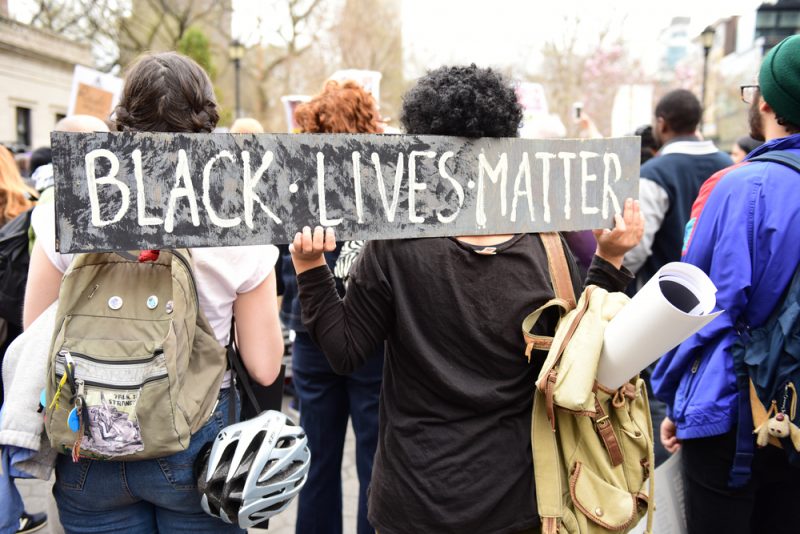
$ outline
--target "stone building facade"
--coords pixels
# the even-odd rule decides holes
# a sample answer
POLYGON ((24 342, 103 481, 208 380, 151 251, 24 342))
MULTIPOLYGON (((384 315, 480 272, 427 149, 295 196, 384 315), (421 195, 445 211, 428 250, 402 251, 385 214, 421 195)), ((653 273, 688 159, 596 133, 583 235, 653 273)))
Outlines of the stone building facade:
POLYGON ((69 104, 74 66, 78 64, 92 66, 92 58, 90 48, 47 31, 36 29, 8 18, 0 12, 0 143, 21 146, 28 149, 49 145, 50 132, 57 121, 66 114, 69 104))

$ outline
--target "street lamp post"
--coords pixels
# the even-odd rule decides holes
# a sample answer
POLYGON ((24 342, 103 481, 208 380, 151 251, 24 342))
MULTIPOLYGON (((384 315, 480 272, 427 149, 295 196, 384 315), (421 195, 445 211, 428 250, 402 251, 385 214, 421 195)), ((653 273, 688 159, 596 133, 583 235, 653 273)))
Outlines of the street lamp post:
POLYGON ((233 61, 235 70, 235 112, 236 118, 240 118, 242 114, 240 94, 240 80, 241 60, 245 53, 245 47, 237 40, 233 40, 230 45, 229 50, 229 58, 233 61))
MULTIPOLYGON (((702 83, 701 96, 701 103, 704 111, 706 107, 706 96, 708 72, 708 59, 710 51, 714 41, 715 29, 711 26, 707 26, 703 31, 700 36, 704 54, 702 83)), ((704 119, 701 123, 701 131, 705 122, 704 119)))

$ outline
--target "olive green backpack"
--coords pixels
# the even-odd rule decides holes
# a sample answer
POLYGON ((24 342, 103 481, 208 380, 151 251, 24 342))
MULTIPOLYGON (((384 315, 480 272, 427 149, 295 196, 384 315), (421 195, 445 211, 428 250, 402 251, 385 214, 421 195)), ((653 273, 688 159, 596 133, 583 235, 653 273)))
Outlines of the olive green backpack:
POLYGON ((527 343, 529 357, 533 348, 548 350, 548 354, 538 378, 534 395, 531 437, 538 510, 542 518, 542 534, 593 534, 631 531, 648 512, 647 533, 651 532, 654 504, 653 433, 647 393, 643 380, 635 376, 617 390, 610 390, 595 381, 606 325, 630 299, 622 293, 610 293, 596 286, 587 286, 576 305, 562 243, 558 234, 542 234, 556 297, 527 317, 523 323, 523 333, 527 343), (562 311, 554 338, 533 335, 532 330, 543 311, 554 306, 562 311))
POLYGON ((215 405, 226 366, 226 354, 200 309, 188 252, 145 251, 140 257, 126 253, 77 254, 65 274, 60 289, 55 331, 51 345, 46 388, 46 430, 53 449, 74 456, 98 459, 133 460, 162 457, 187 449, 191 436, 207 421, 215 405))

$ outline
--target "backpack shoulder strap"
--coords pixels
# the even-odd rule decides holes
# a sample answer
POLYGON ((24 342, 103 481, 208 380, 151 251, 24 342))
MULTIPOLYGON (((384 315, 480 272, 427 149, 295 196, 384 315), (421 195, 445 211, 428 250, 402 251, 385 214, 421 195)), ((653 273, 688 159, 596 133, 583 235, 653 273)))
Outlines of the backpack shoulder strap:
POLYGON ((571 309, 576 306, 576 300, 571 278, 570 272, 560 235, 556 232, 548 232, 539 234, 544 246, 547 255, 550 278, 553 286, 556 298, 566 301, 571 309))
POLYGON ((529 362, 532 350, 549 350, 553 340, 552 336, 544 336, 533 333, 533 329, 543 312, 547 309, 554 306, 560 307, 562 316, 576 307, 576 301, 569 268, 563 247, 563 243, 558 232, 539 233, 548 259, 548 270, 556 298, 550 300, 530 314, 524 320, 522 326, 523 336, 527 344, 525 354, 529 362))
POLYGON ((764 161, 782 164, 800 173, 800 155, 796 154, 796 153, 784 150, 778 150, 765 153, 750 159, 749 161, 764 161))

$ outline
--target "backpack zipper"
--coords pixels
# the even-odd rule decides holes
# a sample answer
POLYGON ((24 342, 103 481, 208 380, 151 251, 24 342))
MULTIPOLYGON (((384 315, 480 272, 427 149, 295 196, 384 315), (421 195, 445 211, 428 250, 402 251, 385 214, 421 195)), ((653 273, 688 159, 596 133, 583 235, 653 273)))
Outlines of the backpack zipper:
MULTIPOLYGON (((163 349, 157 349, 151 357, 143 358, 135 360, 119 361, 113 361, 101 360, 83 354, 71 352, 67 350, 61 350, 57 355, 63 357, 65 361, 72 363, 74 370, 78 368, 74 361, 83 359, 103 365, 118 366, 128 366, 145 364, 153 361, 158 357, 163 355, 163 349)), ((168 378, 168 371, 161 373, 149 376, 140 382, 119 385, 103 383, 98 382, 76 377, 75 379, 76 385, 79 381, 84 385, 110 389, 128 390, 138 388, 147 383, 163 379, 168 378)), ((56 359, 56 368, 55 375, 58 380, 63 376, 65 369, 65 364, 56 359)))
POLYGON ((163 354, 163 349, 160 348, 155 350, 152 356, 134 360, 115 361, 103 360, 80 353, 63 350, 59 351, 58 355, 64 357, 69 362, 74 357, 105 365, 131 365, 147 363, 151 362, 157 357, 163 354))

